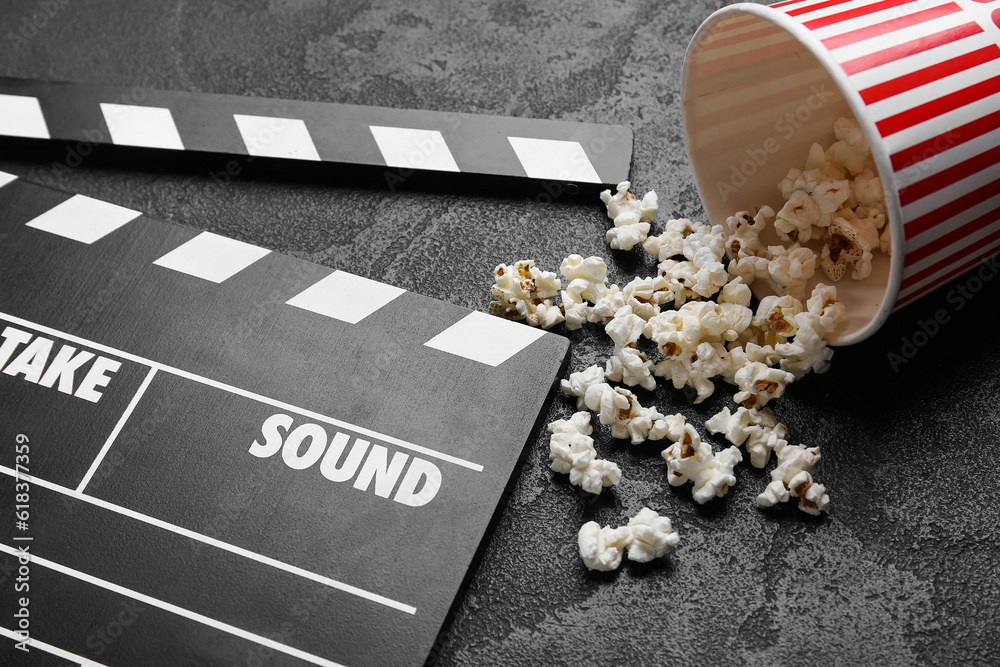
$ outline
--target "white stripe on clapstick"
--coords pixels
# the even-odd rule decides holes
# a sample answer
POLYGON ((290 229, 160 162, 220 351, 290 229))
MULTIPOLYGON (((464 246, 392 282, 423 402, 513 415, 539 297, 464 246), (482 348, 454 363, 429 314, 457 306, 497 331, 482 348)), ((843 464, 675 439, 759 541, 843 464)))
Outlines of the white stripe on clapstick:
POLYGON ((460 170, 441 133, 436 130, 379 126, 368 126, 388 167, 456 172, 460 170))
POLYGON ((0 135, 20 137, 50 139, 50 136, 46 122, 37 98, 28 96, 0 94, 0 135))
POLYGON ((183 143, 179 135, 170 110, 165 108, 105 103, 101 103, 100 107, 113 142, 117 145, 178 150, 184 150, 183 143))
MULTIPOLYGON (((36 555, 32 552, 30 562, 45 568, 149 605, 241 638, 261 645, 310 663, 326 667, 342 667, 339 663, 314 655, 279 642, 203 615, 77 570, 36 555)), ((18 550, 0 542, 0 551, 16 557, 21 555, 18 550)))
POLYGON ((4 172, 0 172, 0 188, 18 179, 18 176, 4 172))
POLYGON ((320 161, 320 158, 304 121, 296 119, 234 114, 234 118, 250 156, 320 161))
POLYGON ((595 183, 602 182, 583 148, 579 142, 519 137, 507 137, 528 177, 545 180, 562 180, 595 183))
POLYGON ((381 308, 405 292, 406 290, 342 271, 337 270, 287 301, 287 304, 312 312, 352 324, 356 324, 381 308))
POLYGON ((522 350, 546 333, 542 330, 481 312, 474 311, 426 342, 425 346, 495 367, 499 365, 522 350))
POLYGON ((157 371, 157 367, 152 367, 135 393, 93 462, 76 489, 76 493, 83 493, 96 471, 100 466, 108 452, 148 388, 157 371))
POLYGON ((156 265, 216 283, 221 283, 265 256, 271 251, 247 243, 225 237, 209 232, 203 232, 197 236, 154 261, 156 265))
POLYGON ((17 642, 26 641, 28 647, 47 653, 54 655, 60 659, 69 661, 83 667, 105 667, 104 663, 99 663, 88 658, 83 657, 41 641, 34 636, 25 639, 22 635, 7 628, 0 626, 0 636, 6 637, 17 642))
POLYGON ((25 224, 27 226, 87 244, 91 244, 137 218, 141 213, 113 204, 77 194, 25 224))
POLYGON ((520 118, 502 118, 421 110, 398 109, 252 97, 240 99, 225 95, 161 91, 141 103, 115 104, 132 96, 128 89, 108 86, 7 80, 0 82, 5 104, 0 104, 0 134, 50 138, 65 142, 84 142, 206 152, 217 154, 378 166, 388 165, 442 173, 471 171, 521 179, 527 175, 506 147, 483 148, 481 138, 488 135, 501 142, 508 136, 573 139, 591 153, 594 167, 611 185, 627 179, 633 134, 627 127, 604 124, 520 118), (358 130, 357 118, 366 118, 359 130, 370 132, 347 142, 338 140, 358 130), (449 133, 455 122, 464 123, 461 133, 449 133), (136 120, 145 113, 154 120, 148 122, 136 120), (612 141, 607 150, 590 150, 612 141))

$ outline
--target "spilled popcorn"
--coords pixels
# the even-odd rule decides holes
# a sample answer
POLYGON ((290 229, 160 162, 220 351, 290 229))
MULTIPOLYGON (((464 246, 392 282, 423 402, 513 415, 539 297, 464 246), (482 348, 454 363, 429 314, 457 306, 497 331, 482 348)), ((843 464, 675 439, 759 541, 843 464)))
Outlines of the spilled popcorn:
POLYGON ((631 543, 633 538, 631 530, 627 527, 612 528, 608 526, 601 527, 598 523, 591 521, 584 524, 581 528, 578 535, 578 544, 581 557, 588 568, 594 570, 609 571, 619 568, 625 548, 631 543))
POLYGON ((588 493, 599 494, 603 488, 618 484, 621 479, 621 472, 616 463, 596 458, 597 454, 591 437, 590 412, 577 412, 568 420, 558 420, 548 425, 548 429, 552 434, 550 441, 550 451, 551 469, 558 473, 569 474, 570 483, 581 487, 588 493))
POLYGON ((723 435, 729 442, 738 447, 745 446, 754 467, 763 468, 767 465, 772 451, 778 447, 778 443, 784 443, 787 436, 787 428, 779 422, 771 410, 767 408, 763 409, 739 407, 734 415, 729 408, 725 408, 704 423, 711 433, 723 435))
POLYGON ((636 515, 630 519, 627 525, 632 534, 632 540, 628 547, 628 559, 637 562, 649 562, 665 555, 679 542, 679 536, 673 528, 670 520, 647 507, 643 507, 636 515))
POLYGON ((629 192, 630 183, 626 181, 617 185, 617 192, 613 197, 609 191, 602 192, 600 196, 607 208, 609 218, 613 219, 613 227, 607 233, 606 238, 612 249, 630 250, 638 243, 645 241, 650 228, 650 222, 654 219, 658 209, 658 201, 655 192, 650 192, 640 200, 629 192))
POLYGON ((799 499, 799 509, 810 514, 819 515, 827 506, 830 500, 824 485, 813 482, 812 475, 815 471, 815 465, 820 457, 819 448, 800 445, 790 445, 782 441, 781 445, 775 449, 778 462, 778 466, 771 472, 772 481, 757 498, 758 504, 766 508, 781 502, 786 502, 793 497, 799 499))
POLYGON ((679 536, 673 528, 670 519, 644 506, 636 515, 629 520, 627 525, 615 528, 608 526, 601 527, 598 523, 592 521, 584 524, 578 533, 578 544, 581 557, 588 569, 610 571, 619 568, 625 549, 628 553, 628 559, 637 562, 648 562, 666 555, 679 542, 679 536))
MULTIPOLYGON (((590 421, 592 411, 615 439, 628 439, 633 444, 668 439, 673 443, 661 452, 670 486, 690 486, 693 501, 702 504, 725 495, 737 481, 733 469, 746 457, 755 468, 766 468, 774 454, 777 462, 768 485, 757 497, 757 505, 767 507, 797 499, 800 511, 819 516, 831 503, 825 486, 814 481, 819 448, 788 444, 788 430, 768 407, 783 396, 789 384, 812 372, 825 373, 833 356, 826 334, 845 313, 834 286, 820 282, 806 291, 818 271, 834 284, 849 275, 853 281, 868 278, 875 253, 890 251, 885 195, 868 145, 855 120, 841 118, 834 125, 835 142, 828 148, 813 144, 803 169, 792 168, 778 186, 785 203, 777 212, 769 206, 738 212, 716 226, 681 218, 667 221, 659 234, 650 234, 659 207, 655 191, 637 198, 626 181, 600 195, 614 224, 606 234, 611 249, 630 250, 639 245, 657 262, 656 276, 636 277, 623 286, 608 283, 607 265, 602 258, 570 255, 561 262, 558 273, 540 270, 530 259, 495 268, 489 313, 548 329, 563 321, 566 330, 599 325, 615 345, 603 368, 596 364, 561 381, 561 391, 576 398, 576 414, 549 424, 551 470, 570 476, 570 483, 594 495, 621 482, 622 472, 616 464, 597 458, 590 421), (694 404, 713 396, 718 380, 734 386, 733 403, 705 421, 705 427, 731 444, 717 452, 681 414, 665 415, 652 406, 643 406, 629 386, 654 391, 658 378, 692 392, 694 404), (754 302, 750 286, 756 280, 767 280, 777 293, 754 302), (760 240, 769 229, 782 243, 768 246, 760 240)), ((588 521, 579 531, 579 551, 588 569, 617 569, 626 550, 630 560, 645 562, 665 555, 678 541, 670 520, 645 507, 623 527, 612 528, 588 521)))
POLYGON ((524 320, 529 324, 549 329, 565 319, 560 307, 553 304, 552 299, 558 295, 561 286, 560 281, 554 273, 541 271, 535 267, 533 260, 523 260, 511 265, 498 265, 494 271, 495 282, 490 293, 494 301, 490 303, 488 313, 509 319, 524 320))
POLYGON ((734 466, 743 459, 738 447, 733 446, 714 454, 710 445, 702 441, 694 427, 685 423, 681 437, 677 438, 674 444, 662 452, 662 457, 666 462, 669 473, 668 481, 671 486, 677 486, 692 482, 692 498, 701 505, 715 497, 722 497, 736 481, 733 471, 734 466))

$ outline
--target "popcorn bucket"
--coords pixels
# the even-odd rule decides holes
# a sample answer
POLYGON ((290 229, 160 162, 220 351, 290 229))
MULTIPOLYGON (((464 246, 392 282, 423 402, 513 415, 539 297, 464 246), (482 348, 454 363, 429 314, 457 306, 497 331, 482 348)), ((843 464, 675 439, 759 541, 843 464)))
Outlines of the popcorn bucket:
MULTIPOLYGON (((858 282, 847 276, 835 285, 848 313, 830 334, 833 344, 851 344, 872 335, 891 313, 991 259, 1000 248, 1000 0, 792 0, 769 6, 741 3, 717 11, 700 26, 688 49, 684 68, 683 93, 687 150, 697 186, 709 220, 718 225, 735 212, 770 204, 776 211, 784 204, 777 186, 791 167, 802 167, 814 141, 828 147, 834 140, 833 123, 840 116, 853 116, 864 131, 883 182, 892 234, 891 257, 876 253, 871 276, 858 282)), ((753 286, 759 297, 773 291, 759 279, 753 286)), ((819 267, 808 288, 826 277, 819 267)))

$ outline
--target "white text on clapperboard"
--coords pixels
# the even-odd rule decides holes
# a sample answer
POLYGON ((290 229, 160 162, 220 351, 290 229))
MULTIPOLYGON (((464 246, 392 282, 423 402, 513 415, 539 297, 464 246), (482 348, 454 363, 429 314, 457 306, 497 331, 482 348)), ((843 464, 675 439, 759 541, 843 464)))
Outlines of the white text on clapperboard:
MULTIPOLYGON (((424 506, 438 494, 442 478, 439 468, 429 461, 397 451, 390 457, 388 448, 361 438, 338 431, 330 438, 323 426, 315 423, 294 424, 292 416, 278 413, 266 419, 261 428, 263 443, 255 440, 249 448, 250 453, 260 458, 268 458, 281 451, 284 463, 294 470, 303 470, 319 462, 321 474, 330 481, 341 483, 353 480, 353 487, 362 491, 372 490, 378 496, 412 507, 424 506)), ((64 343, 57 350, 54 341, 7 325, 0 336, 0 368, 4 374, 49 388, 95 403, 104 395, 99 390, 108 386, 114 373, 120 369, 122 363, 64 343)))
POLYGON ((120 369, 121 363, 63 343, 53 358, 54 341, 9 326, 1 333, 3 341, 0 345, 0 367, 3 373, 12 376, 23 375, 24 380, 50 388, 55 387, 59 391, 95 403, 104 395, 98 389, 108 386, 112 374, 120 369), (93 364, 80 381, 76 384, 76 373, 93 360, 93 364))
POLYGON ((260 428, 264 441, 254 440, 248 451, 255 456, 266 459, 281 451, 283 462, 292 470, 303 470, 319 462, 321 475, 332 482, 344 483, 354 479, 353 487, 366 492, 374 481, 374 493, 383 498, 388 498, 401 474, 403 479, 392 498, 396 502, 413 507, 424 506, 433 499, 441 486, 441 472, 434 463, 396 451, 390 461, 388 448, 356 437, 348 450, 351 435, 337 431, 331 441, 325 428, 317 423, 304 423, 292 428, 294 420, 290 415, 278 413, 266 419, 260 428), (408 459, 410 464, 402 475, 408 459))

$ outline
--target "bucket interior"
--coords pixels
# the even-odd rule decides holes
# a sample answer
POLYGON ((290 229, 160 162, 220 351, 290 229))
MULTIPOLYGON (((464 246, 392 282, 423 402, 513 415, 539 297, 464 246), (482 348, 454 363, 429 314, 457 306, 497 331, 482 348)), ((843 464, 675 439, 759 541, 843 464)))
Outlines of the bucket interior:
MULTIPOLYGON (((792 167, 804 169, 811 144, 818 143, 827 149, 835 140, 832 124, 840 117, 856 117, 850 105, 832 77, 812 52, 789 32, 762 17, 737 10, 723 11, 710 18, 699 30, 688 50, 684 69, 683 100, 687 149, 696 184, 710 224, 723 224, 727 217, 745 209, 752 213, 765 204, 779 211, 785 202, 778 185, 792 167)), ((862 281, 851 279, 849 271, 838 283, 832 283, 819 266, 807 285, 807 294, 818 281, 835 285, 847 314, 827 333, 831 344, 849 344, 865 338, 878 328, 891 308, 892 261, 887 254, 875 250, 871 275, 862 281)), ((758 298, 776 292, 769 281, 758 280, 751 286, 758 298)), ((772 228, 760 236, 765 245, 782 244, 772 228)), ((887 220, 896 235, 902 228, 888 205, 887 220)), ((818 252, 823 244, 812 240, 805 244, 818 252)), ((882 177, 887 194, 892 182, 882 177)), ((865 132, 871 146, 876 147, 870 132, 865 132)))

